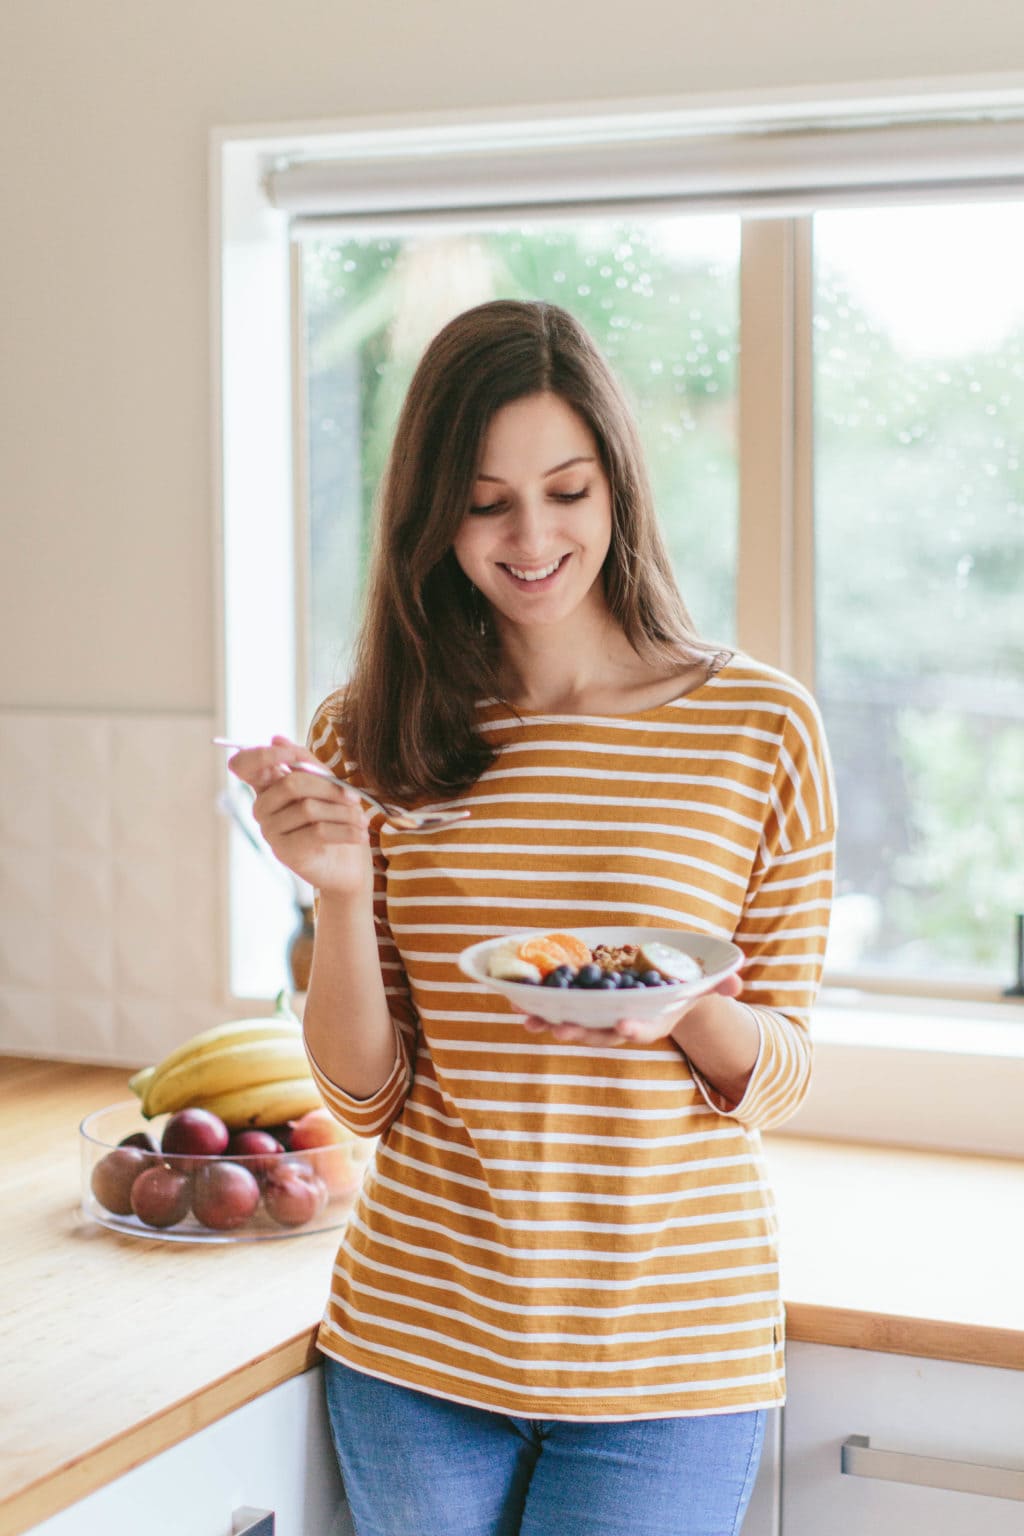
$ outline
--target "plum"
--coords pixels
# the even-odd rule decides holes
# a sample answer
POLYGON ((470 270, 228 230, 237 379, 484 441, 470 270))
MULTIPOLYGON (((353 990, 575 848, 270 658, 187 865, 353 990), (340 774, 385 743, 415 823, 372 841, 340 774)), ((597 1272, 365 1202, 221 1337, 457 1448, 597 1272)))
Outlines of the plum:
POLYGON ((227 1150, 228 1156, 244 1159, 243 1166, 260 1178, 268 1172, 273 1165, 275 1158, 283 1154, 285 1150, 280 1141, 268 1132, 260 1129, 245 1129, 232 1133, 227 1150))
MULTIPOLYGON (((218 1116, 199 1108, 185 1108, 172 1115, 164 1128, 161 1144, 163 1153, 175 1155, 188 1154, 204 1157, 218 1157, 227 1149, 229 1138, 228 1128, 218 1116)), ((185 1171, 194 1166, 194 1156, 187 1161, 183 1158, 176 1166, 185 1171)))
POLYGON ((235 1162, 214 1160, 198 1168, 193 1179, 192 1208, 195 1216, 204 1226, 216 1230, 230 1231, 243 1225, 254 1212, 260 1197, 260 1187, 255 1175, 235 1162))
POLYGON ((139 1147, 120 1145, 105 1156, 93 1168, 90 1181, 92 1192, 101 1205, 113 1214, 128 1215, 132 1213, 131 1192, 136 1179, 144 1170, 152 1165, 153 1157, 139 1147))
POLYGON ((300 1226, 306 1224, 320 1214, 327 1202, 328 1190, 323 1180, 306 1165, 289 1159, 277 1164, 266 1175, 263 1193, 264 1205, 270 1217, 282 1226, 300 1226))
POLYGON ((126 1136, 119 1141, 118 1147, 137 1147, 158 1155, 161 1150, 156 1140, 151 1133, 144 1131, 139 1131, 126 1136))
POLYGON ((290 1148, 291 1124, 287 1121, 262 1128, 283 1146, 287 1152, 290 1148))
POLYGON ((146 1225, 163 1229, 177 1224, 188 1214, 190 1203, 191 1181, 187 1174, 171 1168, 167 1163, 160 1163, 141 1172, 134 1181, 131 1191, 131 1207, 137 1217, 146 1225))

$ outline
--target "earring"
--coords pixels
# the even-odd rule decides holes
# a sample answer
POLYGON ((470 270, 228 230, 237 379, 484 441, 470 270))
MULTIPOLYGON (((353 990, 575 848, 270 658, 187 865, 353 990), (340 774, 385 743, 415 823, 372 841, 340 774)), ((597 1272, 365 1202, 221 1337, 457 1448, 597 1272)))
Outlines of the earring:
POLYGON ((485 636, 487 632, 486 610, 484 602, 475 584, 469 581, 470 613, 472 626, 481 637, 485 636))

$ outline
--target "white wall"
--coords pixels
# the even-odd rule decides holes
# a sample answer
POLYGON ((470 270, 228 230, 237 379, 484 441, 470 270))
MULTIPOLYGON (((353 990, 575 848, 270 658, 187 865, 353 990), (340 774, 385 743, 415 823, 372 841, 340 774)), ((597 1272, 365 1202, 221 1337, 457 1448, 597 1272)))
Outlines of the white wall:
POLYGON ((0 513, 4 522, 0 593, 7 638, 0 648, 0 708, 210 713, 216 698, 209 437, 207 147, 211 126, 603 99, 670 98, 919 77, 936 79, 1014 70, 1024 64, 1024 6, 977 0, 968 8, 948 0, 701 0, 572 0, 558 8, 546 0, 491 6, 472 0, 382 0, 358 8, 335 0, 176 0, 2 0, 0 44, 0 144, 3 156, 0 257, 0 513))
POLYGON ((568 0, 486 5, 477 0, 376 0, 359 8, 336 0, 0 0, 0 785, 0 1049, 141 1065, 225 1013, 227 977, 222 828, 214 804, 225 769, 209 744, 218 698, 213 498, 211 494, 208 173, 211 128, 575 103, 707 104, 709 97, 804 93, 890 81, 1019 85, 1024 64, 1024 6, 975 0, 968 11, 949 0, 811 0, 568 0))

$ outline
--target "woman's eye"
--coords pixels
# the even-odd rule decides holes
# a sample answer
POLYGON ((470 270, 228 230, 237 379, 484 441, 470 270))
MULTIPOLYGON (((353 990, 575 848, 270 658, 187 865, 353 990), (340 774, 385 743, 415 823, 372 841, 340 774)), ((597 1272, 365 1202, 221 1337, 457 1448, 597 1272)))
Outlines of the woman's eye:
MULTIPOLYGON (((470 506, 469 510, 470 514, 482 516, 498 514, 504 511, 508 504, 504 499, 490 503, 470 506)), ((589 486, 578 491, 570 493, 566 492, 551 492, 551 499, 559 503, 571 503, 579 501, 588 496, 590 491, 589 486)))

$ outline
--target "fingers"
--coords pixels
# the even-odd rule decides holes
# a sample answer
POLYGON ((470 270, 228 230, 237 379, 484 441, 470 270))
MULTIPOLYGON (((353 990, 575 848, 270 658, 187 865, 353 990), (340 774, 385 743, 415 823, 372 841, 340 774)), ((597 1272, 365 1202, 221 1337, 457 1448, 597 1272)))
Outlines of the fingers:
POLYGON ((363 811, 358 802, 334 801, 315 796, 287 799, 276 809, 270 809, 266 803, 269 792, 254 803, 253 814, 265 836, 281 837, 306 828, 316 829, 322 832, 325 840, 362 840, 367 830, 369 815, 363 811))
POLYGON ((620 1043, 632 1042, 644 1044, 663 1039, 670 1034, 678 1020, 675 1015, 661 1016, 651 1020, 622 1019, 613 1026, 613 1032, 618 1038, 620 1043))
POLYGON ((284 857, 284 847, 288 840, 301 838, 303 851, 312 851, 315 845, 362 844, 369 841, 369 815, 362 807, 356 794, 299 772, 289 774, 256 797, 253 806, 253 814, 265 839, 280 857, 284 857))
POLYGON ((254 808, 256 819, 262 822, 290 807, 297 806, 305 807, 310 818, 337 816, 338 812, 363 817, 362 802, 357 792, 349 787, 343 788, 317 775, 286 769, 280 777, 271 780, 266 788, 258 792, 254 808))
POLYGON ((743 992, 743 985, 742 980, 736 972, 728 976, 712 990, 716 993, 728 997, 737 997, 743 992))
POLYGON ((532 1034, 546 1033, 561 1043, 589 1045, 593 1046, 620 1045, 629 1042, 648 1045, 668 1036, 685 1015, 701 1001, 701 997, 717 994, 730 998, 739 996, 744 988, 739 976, 734 973, 726 977, 714 987, 675 1010, 649 1019, 622 1018, 609 1029, 588 1029, 582 1026, 569 1024, 552 1024, 536 1016, 530 1016, 523 1020, 523 1029, 532 1034))
POLYGON ((229 757, 227 766, 234 775, 258 792, 264 789, 288 772, 286 757, 281 748, 271 747, 253 747, 244 749, 229 757))
POLYGON ((523 1020, 523 1028, 530 1034, 547 1033, 559 1043, 588 1045, 597 1047, 611 1045, 622 1045, 625 1039, 613 1029, 588 1029, 582 1026, 571 1024, 554 1024, 535 1016, 529 1016, 523 1020))
POLYGON ((356 790, 332 783, 321 776, 303 772, 300 765, 307 762, 319 764, 319 760, 305 748, 284 737, 275 737, 269 745, 243 749, 228 760, 231 771, 256 791, 251 811, 264 837, 277 856, 290 865, 295 857, 311 854, 318 846, 366 843, 369 817, 356 790))
POLYGON ((246 748, 234 754, 228 761, 229 770, 259 792, 287 775, 291 766, 306 762, 319 763, 319 759, 306 748, 283 736, 275 736, 269 745, 246 748))

